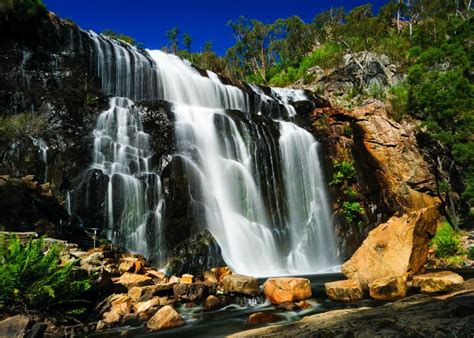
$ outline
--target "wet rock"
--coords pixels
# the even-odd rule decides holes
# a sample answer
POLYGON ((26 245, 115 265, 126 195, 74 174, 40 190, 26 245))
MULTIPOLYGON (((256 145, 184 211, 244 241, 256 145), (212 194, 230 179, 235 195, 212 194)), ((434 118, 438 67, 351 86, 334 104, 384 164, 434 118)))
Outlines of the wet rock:
POLYGON ((296 311, 300 308, 295 303, 288 301, 287 301, 277 304, 278 308, 282 309, 286 311, 296 311))
POLYGON ((143 286, 137 286, 133 287, 128 290, 128 295, 135 301, 145 301, 149 300, 158 295, 162 296, 169 295, 173 294, 173 287, 174 283, 161 283, 159 284, 143 286))
POLYGON ((131 272, 136 274, 140 272, 144 266, 144 258, 142 257, 121 257, 120 260, 118 268, 119 273, 122 274, 126 272, 131 272))
POLYGON ((217 283, 222 283, 223 278, 227 275, 233 274, 229 267, 225 266, 227 267, 221 267, 213 268, 204 272, 203 275, 205 281, 217 283))
POLYGON ((303 310, 311 308, 312 306, 311 304, 305 301, 301 301, 295 304, 299 307, 299 308, 303 310))
POLYGON ((346 280, 325 283, 325 290, 327 295, 329 299, 336 301, 355 301, 363 299, 363 290, 362 286, 358 280, 350 279, 346 280))
POLYGON ((237 274, 228 275, 224 276, 223 281, 223 288, 225 294, 236 293, 254 296, 259 294, 260 292, 258 281, 255 277, 248 276, 237 274))
POLYGON ((0 337, 22 338, 25 337, 28 332, 28 329, 31 323, 31 321, 29 317, 22 315, 17 315, 7 318, 0 322, 0 337))
POLYGON ((388 277, 377 279, 372 282, 368 284, 370 296, 374 299, 386 301, 398 299, 406 297, 407 291, 407 280, 406 276, 400 276, 398 277, 388 277))
POLYGON ((148 312, 150 309, 155 307, 156 309, 160 304, 160 299, 158 296, 147 301, 140 302, 135 304, 133 304, 134 312, 138 314, 142 313, 143 312, 148 312))
POLYGON ((127 289, 131 289, 133 287, 140 286, 144 286, 152 284, 152 278, 148 276, 133 273, 127 272, 126 272, 119 278, 115 280, 114 279, 114 283, 119 284, 127 288, 127 289))
MULTIPOLYGON (((209 231, 206 230, 186 240, 182 238, 176 239, 174 240, 179 240, 179 243, 175 245, 173 250, 169 255, 169 262, 166 268, 167 273, 179 275, 186 274, 192 274, 196 276, 200 275, 202 271, 217 266, 224 266, 225 263, 222 257, 221 248, 215 239, 209 231)), ((187 193, 189 188, 186 184, 185 189, 187 193)), ((183 202, 181 201, 175 203, 183 204, 183 202)), ((177 232, 176 228, 173 232, 177 232)), ((168 245, 172 245, 171 241, 168 245)), ((177 221, 175 218, 173 222, 177 221)))
POLYGON ((450 291, 462 285, 464 281, 462 276, 453 272, 447 271, 443 271, 441 272, 437 272, 414 276, 412 282, 412 287, 419 288, 421 292, 426 293, 430 293, 445 292, 450 291))
POLYGON ((253 324, 271 323, 276 322, 280 320, 280 317, 272 313, 268 312, 257 312, 251 314, 248 319, 248 323, 253 324))
POLYGON ((309 280, 304 278, 270 278, 263 284, 265 296, 273 303, 276 304, 287 302, 292 302, 304 300, 312 297, 311 284, 309 280))
POLYGON ((166 329, 177 327, 185 325, 184 321, 176 310, 175 310, 170 306, 168 305, 163 307, 154 314, 152 318, 148 321, 147 326, 150 330, 156 331, 166 329))
POLYGON ((145 274, 151 277, 155 280, 162 282, 166 280, 166 275, 162 272, 157 271, 154 269, 146 269, 145 274))
POLYGON ((217 297, 213 295, 211 295, 206 298, 206 299, 203 306, 205 310, 212 310, 217 309, 222 306, 222 301, 217 297))
POLYGON ((173 290, 175 299, 179 299, 191 301, 195 301, 203 298, 210 293, 212 293, 212 290, 215 290, 215 285, 210 284, 206 283, 198 282, 197 283, 189 284, 181 283, 173 285, 173 290), (210 291, 211 288, 211 292, 210 291))
POLYGON ((371 231, 366 239, 350 260, 343 264, 341 269, 346 278, 359 280, 362 285, 367 284, 377 279, 385 277, 395 277, 407 274, 416 274, 422 269, 427 260, 428 245, 431 238, 435 233, 439 215, 435 207, 431 208, 426 208, 398 217, 394 216, 387 222, 378 226, 377 228, 371 231))

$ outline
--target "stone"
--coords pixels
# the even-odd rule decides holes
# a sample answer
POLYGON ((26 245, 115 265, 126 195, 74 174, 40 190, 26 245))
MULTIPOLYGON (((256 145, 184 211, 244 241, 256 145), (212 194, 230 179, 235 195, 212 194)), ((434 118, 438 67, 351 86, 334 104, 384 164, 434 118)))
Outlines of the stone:
POLYGON ((417 274, 423 267, 427 260, 428 247, 430 239, 435 233, 438 220, 439 214, 436 208, 432 207, 418 210, 404 215, 400 217, 394 216, 387 221, 371 231, 363 243, 350 259, 342 265, 341 271, 348 279, 357 279, 362 285, 366 285, 377 279, 385 277, 393 277, 402 276, 406 274, 411 275, 417 274))
POLYGON ((343 301, 347 302, 360 300, 363 299, 363 290, 362 286, 358 280, 351 279, 326 283, 325 284, 325 290, 328 298, 334 301, 343 301))
POLYGON ((145 312, 154 307, 156 307, 160 305, 160 299, 158 296, 147 301, 141 302, 134 304, 133 305, 134 312, 138 314, 145 312))
POLYGON ((117 284, 119 284, 129 289, 133 287, 140 286, 144 286, 152 284, 152 278, 148 276, 133 273, 127 272, 125 272, 122 276, 114 281, 117 284))
POLYGON ((299 308, 303 310, 307 309, 312 308, 312 305, 309 303, 305 301, 301 301, 295 304, 299 307, 299 308))
POLYGON ((139 258, 135 257, 121 257, 120 260, 118 267, 119 273, 122 274, 126 272, 131 272, 136 273, 140 272, 142 265, 139 258))
POLYGON ((206 299, 203 306, 205 310, 213 310, 218 308, 222 305, 222 301, 217 297, 213 295, 211 295, 206 298, 206 299))
POLYGON ((173 277, 172 275, 169 279, 169 283, 173 284, 178 283, 180 283, 180 278, 176 276, 173 275, 173 277))
POLYGON ((194 279, 194 276, 190 274, 183 274, 181 277, 181 283, 190 284, 192 284, 194 279))
POLYGON ((172 306, 166 305, 156 312, 153 316, 147 323, 147 327, 151 330, 155 331, 177 327, 185 325, 184 321, 179 314, 172 306))
POLYGON ((407 280, 406 276, 401 276, 397 277, 386 277, 378 279, 372 282, 368 286, 370 295, 373 299, 385 301, 389 301, 398 299, 406 297, 407 291, 407 280))
POLYGON ((248 319, 248 323, 253 324, 271 323, 276 322, 280 320, 280 317, 272 313, 268 312, 257 312, 251 314, 248 319))
POLYGON ((207 291, 207 287, 205 283, 197 283, 189 284, 182 283, 173 285, 173 291, 175 299, 187 300, 192 302, 202 298, 206 295, 207 291))
POLYGON ((22 338, 25 337, 28 331, 28 328, 31 323, 31 321, 29 317, 22 315, 14 315, 16 316, 9 317, 0 322, 0 337, 22 338))
POLYGON ((223 289, 225 294, 236 293, 248 295, 253 296, 258 295, 260 292, 258 281, 255 277, 242 275, 238 274, 232 274, 224 276, 223 281, 223 289))
POLYGON ((153 279, 157 279, 161 281, 163 281, 166 279, 166 275, 163 272, 157 271, 153 269, 147 269, 145 273, 148 276, 152 277, 153 279))
POLYGON ((232 274, 232 272, 229 267, 225 266, 226 267, 221 267, 213 268, 204 272, 203 275, 205 281, 217 283, 222 283, 223 278, 228 275, 232 274))
POLYGON ((133 287, 128 290, 128 294, 135 302, 142 301, 146 301, 151 299, 157 295, 162 295, 173 294, 173 284, 169 283, 163 283, 159 284, 143 286, 139 286, 133 287))
POLYGON ((299 308, 295 303, 288 301, 287 301, 277 304, 279 306, 277 307, 286 311, 295 311, 299 309, 299 308))
POLYGON ((440 271, 442 272, 437 272, 418 275, 414 276, 412 282, 412 288, 419 288, 422 293, 434 293, 451 291, 457 287, 462 286, 463 282, 464 282, 463 277, 456 273, 449 271, 440 271))
POLYGON ((117 325, 121 323, 123 317, 129 314, 130 314, 131 307, 129 303, 126 302, 122 303, 112 304, 112 306, 109 311, 103 314, 102 321, 109 326, 117 325))
POLYGON ((294 302, 304 300, 309 298, 312 296, 311 285, 310 281, 305 278, 298 278, 285 277, 281 278, 270 278, 263 284, 265 296, 274 304, 279 304, 287 302, 294 302))

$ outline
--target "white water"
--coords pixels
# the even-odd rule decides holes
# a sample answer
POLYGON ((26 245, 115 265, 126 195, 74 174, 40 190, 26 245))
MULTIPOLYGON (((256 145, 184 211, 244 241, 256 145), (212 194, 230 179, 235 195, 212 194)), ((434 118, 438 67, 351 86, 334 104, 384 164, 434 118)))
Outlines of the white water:
MULTIPOLYGON (((251 155, 252 143, 262 141, 254 138, 261 136, 247 129, 238 127, 235 121, 227 116, 224 109, 237 109, 243 112, 250 111, 247 95, 238 88, 222 84, 215 74, 208 72, 209 78, 203 77, 188 63, 175 56, 158 51, 148 51, 158 66, 165 100, 173 102, 176 119, 176 135, 178 144, 183 145, 179 150, 194 178, 200 181, 206 206, 206 222, 208 228, 217 240, 222 250, 225 261, 236 271, 257 276, 302 273, 312 273, 323 270, 337 263, 334 238, 322 173, 319 162, 316 141, 309 133, 290 122, 280 122, 281 136, 279 142, 283 167, 285 198, 287 209, 285 226, 287 235, 282 239, 275 226, 271 224, 259 186, 259 176, 255 171, 256 157, 251 155), (189 151, 189 145, 200 154, 195 156, 195 151, 189 151), (228 126, 223 130, 218 130, 221 125, 228 126), (225 121, 219 124, 215 121, 225 121)), ((272 89, 290 117, 297 113, 289 103, 294 100, 306 99, 302 91, 287 91, 283 89, 272 89)), ((260 92, 263 104, 275 99, 260 92)), ((269 152, 263 152, 264 156, 271 157, 269 152)))
MULTIPOLYGON (((110 99, 110 108, 100 115, 94 133, 94 159, 93 168, 101 170, 109 179, 107 194, 107 215, 108 229, 115 229, 119 231, 119 236, 128 249, 147 255, 148 251, 146 234, 147 224, 151 222, 155 228, 161 226, 161 184, 159 176, 149 170, 149 163, 152 152, 149 145, 149 135, 143 132, 140 120, 140 112, 134 105, 133 101, 126 98, 115 97, 110 99), (148 210, 151 204, 152 209, 148 210)), ((109 233, 110 238, 114 235, 109 233)))
MULTIPOLYGON (((176 156, 183 160, 190 179, 200 187, 200 199, 205 203, 205 218, 200 221, 213 235, 221 247, 224 259, 234 271, 257 276, 314 273, 326 270, 338 264, 334 235, 324 181, 318 157, 318 144, 311 134, 288 120, 297 115, 292 103, 307 99, 303 91, 273 88, 265 93, 260 87, 252 85, 253 97, 237 87, 222 83, 218 75, 208 70, 204 76, 186 61, 159 51, 148 50, 146 55, 126 43, 118 43, 90 32, 94 47, 97 66, 97 75, 101 77, 104 91, 113 96, 125 96, 135 100, 150 100, 163 99, 172 103, 175 116, 176 156), (267 116, 266 122, 256 121, 253 114, 267 116), (239 112, 227 113, 228 108, 239 112)), ((107 220, 110 228, 119 228, 128 248, 146 255, 160 247, 160 237, 162 206, 160 177, 150 171, 149 158, 152 154, 148 139, 140 124, 140 113, 127 98, 112 98, 110 109, 101 114, 95 132, 95 159, 93 167, 100 170, 110 178, 107 202, 107 220), (154 226, 156 239, 151 239, 148 230, 154 226), (151 201, 146 200, 150 195, 147 191, 153 191, 151 201), (154 241, 153 250, 148 244, 154 241)), ((158 262, 163 263, 165 258, 162 253, 158 262)))
POLYGON ((33 143, 37 148, 38 146, 38 151, 40 159, 44 164, 45 165, 44 170, 43 181, 47 183, 48 177, 48 156, 47 156, 49 148, 46 143, 42 138, 31 138, 33 143))

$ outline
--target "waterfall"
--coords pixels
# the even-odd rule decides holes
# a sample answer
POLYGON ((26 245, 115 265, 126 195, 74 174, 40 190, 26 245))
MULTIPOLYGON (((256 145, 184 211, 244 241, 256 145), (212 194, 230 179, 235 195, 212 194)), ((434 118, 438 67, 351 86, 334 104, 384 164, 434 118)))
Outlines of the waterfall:
MULTIPOLYGON (((158 235, 161 222, 161 211, 162 205, 160 176, 150 171, 150 161, 152 153, 149 143, 149 135, 143 132, 140 117, 141 111, 134 106, 134 102, 127 98, 115 97, 110 99, 110 108, 100 114, 94 134, 94 160, 92 168, 99 170, 108 177, 106 219, 110 239, 114 236, 113 230, 117 230, 122 244, 130 250, 144 254, 149 255, 147 235, 147 227, 151 226, 156 228, 158 235)), ((155 242, 159 243, 160 238, 156 238, 155 242)))
POLYGON ((48 158, 47 154, 49 148, 46 143, 42 138, 37 138, 31 137, 31 139, 33 143, 38 149, 39 156, 44 165, 44 172, 42 180, 47 183, 48 177, 48 158))
POLYGON ((190 203, 199 203, 205 212, 193 216, 200 218, 196 221, 213 234, 222 250, 223 258, 235 272, 260 276, 312 273, 323 271, 338 264, 334 234, 324 180, 318 155, 318 144, 311 134, 292 122, 296 114, 294 102, 308 100, 304 91, 242 84, 231 85, 213 72, 196 70, 187 60, 155 50, 140 50, 130 45, 88 32, 91 37, 95 72, 101 78, 104 91, 111 96, 110 108, 100 115, 94 134, 95 138, 93 167, 109 177, 106 202, 106 220, 108 228, 120 230, 123 243, 130 249, 158 259, 158 264, 166 263, 166 253, 160 248, 165 246, 162 239, 162 225, 167 222, 164 212, 160 177, 150 165, 149 160, 153 153, 140 122, 141 113, 131 100, 164 100, 169 102, 174 118, 176 152, 171 155, 183 162, 189 186, 193 193, 190 203))

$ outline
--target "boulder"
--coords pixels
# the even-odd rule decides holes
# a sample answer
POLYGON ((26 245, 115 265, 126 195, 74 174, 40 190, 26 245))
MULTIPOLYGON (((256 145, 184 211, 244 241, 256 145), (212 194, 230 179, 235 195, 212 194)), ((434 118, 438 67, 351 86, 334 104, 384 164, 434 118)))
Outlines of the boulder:
POLYGON ((233 274, 229 267, 225 266, 227 267, 223 267, 213 268, 204 272, 203 275, 205 281, 218 283, 222 283, 223 278, 227 275, 233 274))
POLYGON ((168 305, 163 307, 154 314, 152 318, 148 321, 147 326, 149 329, 154 331, 172 328, 181 326, 186 325, 184 321, 176 310, 168 305))
POLYGON ((119 262, 118 269, 120 274, 127 272, 139 273, 144 265, 143 260, 142 258, 136 257, 121 257, 120 261, 119 262))
POLYGON ((309 298, 312 296, 311 285, 310 281, 305 278, 270 278, 263 284, 265 296, 274 304, 279 304, 287 302, 294 302, 304 300, 309 298))
POLYGON ((128 294, 135 302, 140 301, 146 301, 151 299, 155 296, 159 295, 163 296, 164 295, 169 295, 173 294, 173 287, 174 283, 163 283, 159 284, 142 286, 137 286, 133 287, 128 290, 128 294))
POLYGON ((334 301, 355 301, 363 299, 363 290, 362 286, 358 280, 351 279, 326 283, 325 284, 325 290, 328 298, 334 301))
POLYGON ((128 302, 122 302, 124 303, 120 303, 112 304, 110 310, 103 314, 102 321, 109 326, 117 325, 121 323, 123 317, 131 313, 131 304, 128 302))
POLYGON ((272 313, 268 312, 257 312, 251 314, 248 319, 248 323, 253 324, 271 323, 279 321, 281 318, 278 316, 272 313))
POLYGON ((393 216, 389 221, 372 230, 359 248, 350 259, 350 260, 343 264, 341 269, 344 275, 350 279, 357 279, 361 284, 366 285, 377 279, 385 277, 393 277, 402 276, 406 274, 413 275, 418 273, 426 263, 429 241, 435 233, 439 215, 435 207, 430 207, 406 214, 400 217, 393 216))
POLYGON ((203 306, 205 310, 213 310, 218 308, 222 305, 222 301, 220 299, 213 295, 211 295, 206 298, 206 299, 203 306))
POLYGON ((154 307, 158 307, 160 304, 160 299, 158 296, 147 301, 141 302, 134 304, 133 305, 134 312, 138 314, 149 311, 150 309, 154 307))
POLYGON ((368 286, 370 295, 373 299, 387 301, 394 300, 406 297, 407 291, 407 280, 406 276, 400 276, 398 277, 386 277, 378 279, 372 282, 368 286))
POLYGON ((225 294, 236 293, 248 295, 253 296, 258 295, 260 292, 258 280, 254 277, 237 274, 233 274, 224 276, 223 281, 223 288, 225 294))
POLYGON ((128 289, 130 289, 137 286, 144 286, 152 284, 152 278, 148 276, 127 272, 126 272, 119 278, 115 280, 114 279, 114 283, 119 284, 127 288, 128 289))
POLYGON ((447 271, 438 272, 430 273, 419 275, 414 276, 412 282, 412 287, 419 288, 421 292, 426 293, 433 293, 450 291, 457 287, 461 286, 464 281, 462 276, 453 272, 447 271))
POLYGON ((187 300, 192 302, 201 299, 209 293, 209 288, 208 284, 200 282, 200 283, 187 284, 183 283, 175 284, 173 287, 173 291, 175 299, 187 300))
POLYGON ((148 276, 153 277, 151 278, 156 279, 160 281, 165 281, 166 279, 166 275, 162 272, 158 271, 154 269, 146 269, 146 270, 145 274, 148 276))
POLYGON ((26 316, 22 315, 15 315, 4 320, 0 322, 0 337, 22 338, 25 337, 28 331, 28 327, 30 326, 31 322, 30 318, 26 316))

